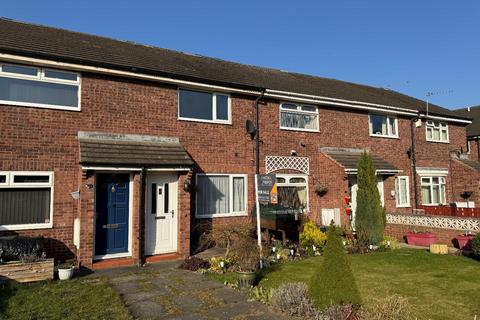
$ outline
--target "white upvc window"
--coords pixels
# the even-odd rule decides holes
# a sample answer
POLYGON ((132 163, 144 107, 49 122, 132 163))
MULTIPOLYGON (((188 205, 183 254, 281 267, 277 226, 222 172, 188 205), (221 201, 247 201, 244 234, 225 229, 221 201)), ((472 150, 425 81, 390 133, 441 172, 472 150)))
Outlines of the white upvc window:
POLYGON ((421 176, 422 204, 425 205, 435 205, 446 204, 446 178, 442 176, 432 176, 430 177, 426 176, 421 176))
POLYGON ((291 103, 280 103, 280 129, 291 130, 307 131, 314 132, 318 132, 319 130, 318 107, 310 105, 306 105, 291 103))
POLYGON ((371 136, 382 137, 397 138, 399 137, 398 126, 398 120, 396 116, 387 115, 381 114, 375 114, 371 113, 369 116, 369 130, 371 136))
POLYGON ((248 190, 248 179, 246 174, 196 174, 196 218, 203 218, 222 217, 243 216, 248 215, 247 210, 248 190))
POLYGON ((303 212, 308 211, 309 206, 308 191, 308 175, 286 174, 276 174, 276 181, 278 196, 278 204, 283 207, 296 210, 303 212))
POLYGON ((80 82, 81 78, 79 73, 53 69, 4 63, 0 63, 0 104, 57 109, 75 111, 80 111, 80 99, 81 93, 80 82))
POLYGON ((53 180, 54 176, 53 172, 9 171, 2 171, 0 174, 0 230, 19 230, 48 228, 52 228, 53 208, 53 180))
POLYGON ((409 183, 409 177, 407 176, 397 176, 395 181, 396 207, 410 207, 409 183))
POLYGON ((427 120, 426 123, 426 140, 432 142, 439 142, 448 143, 449 141, 448 124, 444 122, 435 121, 427 120))
POLYGON ((232 124, 231 109, 231 99, 230 95, 223 93, 217 93, 198 91, 186 89, 178 89, 178 119, 183 120, 201 122, 207 122, 223 124, 232 124))

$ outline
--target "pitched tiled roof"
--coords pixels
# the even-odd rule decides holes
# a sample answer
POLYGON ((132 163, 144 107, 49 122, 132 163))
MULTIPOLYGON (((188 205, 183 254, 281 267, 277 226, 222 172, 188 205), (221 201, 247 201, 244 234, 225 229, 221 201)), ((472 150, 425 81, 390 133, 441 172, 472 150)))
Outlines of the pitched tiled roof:
MULTIPOLYGON (((228 61, 143 45, 49 27, 19 22, 0 17, 0 53, 18 54, 38 58, 53 59, 57 61, 83 64, 93 66, 105 67, 155 75, 166 76, 182 79, 252 89, 259 89, 263 88, 283 91, 378 104, 421 111, 425 110, 425 102, 394 91, 325 78, 236 63, 228 61)), ((431 104, 428 113, 453 117, 459 116, 447 109, 431 104)))
POLYGON ((476 170, 476 171, 480 171, 480 162, 478 161, 471 160, 467 159, 457 159, 466 165, 476 170))
POLYGON ((467 136, 469 137, 473 137, 480 136, 480 106, 474 106, 474 107, 459 109, 453 111, 457 113, 458 116, 473 118, 473 119, 472 123, 467 126, 467 136))
POLYGON ((189 167, 193 165, 193 161, 179 142, 178 138, 118 134, 89 132, 79 132, 80 152, 80 162, 84 165, 111 165, 132 166, 139 167, 143 166, 154 167, 189 167))
MULTIPOLYGON (((324 153, 333 159, 348 171, 353 171, 357 170, 358 163, 360 159, 360 155, 364 151, 360 149, 342 148, 336 148, 324 147, 319 150, 324 153)), ((375 154, 371 153, 374 166, 376 171, 387 171, 396 172, 400 170, 379 156, 375 154)))

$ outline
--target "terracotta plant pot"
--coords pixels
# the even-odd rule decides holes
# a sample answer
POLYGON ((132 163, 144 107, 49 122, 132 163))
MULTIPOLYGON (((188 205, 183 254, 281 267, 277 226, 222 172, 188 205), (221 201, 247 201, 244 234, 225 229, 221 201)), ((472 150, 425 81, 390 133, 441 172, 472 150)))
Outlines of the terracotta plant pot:
POLYGON ((437 240, 437 238, 435 234, 429 232, 427 233, 417 233, 409 232, 406 234, 407 242, 408 244, 412 245, 429 247, 430 245, 435 243, 437 240))
POLYGON ((252 287, 255 283, 256 277, 256 273, 254 272, 243 272, 237 271, 238 283, 239 288, 247 288, 252 287))
POLYGON ((471 248, 472 242, 475 237, 475 235, 460 235, 455 238, 456 241, 455 242, 456 247, 462 250, 471 250, 471 248))

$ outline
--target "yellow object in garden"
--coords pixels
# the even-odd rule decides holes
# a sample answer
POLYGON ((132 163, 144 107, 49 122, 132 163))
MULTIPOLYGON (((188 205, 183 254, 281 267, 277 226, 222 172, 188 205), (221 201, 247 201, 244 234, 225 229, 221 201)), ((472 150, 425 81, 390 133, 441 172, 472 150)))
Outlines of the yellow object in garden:
POLYGON ((278 204, 278 192, 276 183, 275 183, 272 188, 272 189, 270 193, 270 204, 278 204))
POLYGON ((434 254, 448 254, 448 249, 447 245, 441 244, 431 244, 430 247, 430 252, 434 254))

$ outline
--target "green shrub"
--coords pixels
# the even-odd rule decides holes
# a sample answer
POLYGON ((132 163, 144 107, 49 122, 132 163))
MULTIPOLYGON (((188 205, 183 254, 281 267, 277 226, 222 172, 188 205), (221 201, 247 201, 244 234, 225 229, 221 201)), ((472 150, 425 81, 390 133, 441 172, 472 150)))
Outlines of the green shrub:
POLYGON ((480 233, 478 233, 474 239, 472 241, 472 249, 474 254, 478 257, 480 257, 480 233))
POLYGON ((357 178, 358 184, 357 199, 357 203, 355 215, 355 227, 358 240, 362 245, 377 244, 382 241, 386 218, 385 211, 381 204, 380 196, 377 185, 377 179, 373 163, 372 156, 367 152, 363 152, 358 163, 358 173, 357 178))
POLYGON ((349 264, 347 255, 337 228, 332 224, 327 233, 327 240, 324 255, 324 259, 320 267, 315 270, 309 284, 309 288, 312 299, 317 306, 321 309, 325 309, 332 305, 357 304, 361 303, 360 295, 357 288, 354 277, 349 264))
POLYGON ((300 244, 301 248, 309 252, 314 253, 313 246, 319 249, 318 250, 322 251, 326 241, 326 234, 321 231, 320 228, 312 221, 310 220, 305 223, 303 231, 299 234, 300 244))

